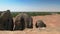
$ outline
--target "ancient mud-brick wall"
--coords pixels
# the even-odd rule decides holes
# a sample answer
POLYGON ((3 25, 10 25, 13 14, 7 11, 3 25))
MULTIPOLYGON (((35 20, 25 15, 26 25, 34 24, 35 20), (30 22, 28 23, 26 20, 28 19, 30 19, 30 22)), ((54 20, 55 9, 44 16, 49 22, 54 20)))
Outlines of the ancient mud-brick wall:
POLYGON ((1 23, 0 28, 1 26, 0 30, 13 30, 13 19, 9 10, 5 11, 1 14, 0 19, 0 25, 1 23))
POLYGON ((15 17, 15 30, 24 30, 26 28, 32 28, 33 26, 33 24, 31 20, 32 20, 32 18, 26 14, 24 13, 22 13, 18 15, 15 17), (23 26, 23 24, 24 24, 24 25, 23 26))

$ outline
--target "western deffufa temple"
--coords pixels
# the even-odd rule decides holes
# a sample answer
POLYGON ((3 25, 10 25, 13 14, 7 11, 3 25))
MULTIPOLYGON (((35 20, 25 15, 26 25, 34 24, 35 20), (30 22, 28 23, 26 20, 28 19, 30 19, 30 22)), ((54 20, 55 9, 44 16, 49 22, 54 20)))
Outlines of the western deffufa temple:
MULTIPOLYGON (((10 10, 6 10, 8 11, 0 12, 0 30, 24 30, 26 28, 32 29, 33 27, 33 18, 29 15, 27 13, 23 13, 23 12, 18 14, 15 18, 14 16, 14 20, 11 14, 10 10)), ((36 28, 41 28, 46 27, 46 25, 43 21, 39 20, 38 20, 35 25, 36 28)))

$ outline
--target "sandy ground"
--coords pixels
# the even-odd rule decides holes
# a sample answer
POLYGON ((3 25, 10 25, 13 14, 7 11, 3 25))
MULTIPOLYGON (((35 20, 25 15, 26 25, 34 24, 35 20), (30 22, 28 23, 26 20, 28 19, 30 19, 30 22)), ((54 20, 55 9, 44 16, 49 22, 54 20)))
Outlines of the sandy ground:
POLYGON ((33 20, 33 25, 34 23, 33 27, 34 27, 33 29, 26 29, 23 31, 0 31, 0 34, 60 34, 60 15, 48 15, 44 16, 32 16, 33 20), (35 24, 37 20, 43 20, 43 22, 48 26, 44 29, 40 29, 36 28, 35 27, 35 24))
POLYGON ((0 34, 60 34, 60 30, 56 29, 43 29, 45 30, 34 29, 30 30, 32 29, 26 29, 23 31, 0 31, 0 34))

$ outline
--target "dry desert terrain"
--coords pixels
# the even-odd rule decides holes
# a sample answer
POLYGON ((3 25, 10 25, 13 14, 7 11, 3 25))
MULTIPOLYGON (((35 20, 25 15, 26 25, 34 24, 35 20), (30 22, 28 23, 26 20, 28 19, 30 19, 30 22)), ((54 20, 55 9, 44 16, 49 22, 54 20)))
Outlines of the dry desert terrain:
POLYGON ((60 15, 58 14, 54 15, 50 15, 40 16, 32 16, 33 20, 33 25, 34 23, 33 28, 34 29, 28 29, 26 28, 25 30, 21 31, 0 31, 0 34, 60 34, 60 15), (44 29, 41 29, 35 28, 35 24, 37 20, 43 20, 43 22, 48 26, 44 29))

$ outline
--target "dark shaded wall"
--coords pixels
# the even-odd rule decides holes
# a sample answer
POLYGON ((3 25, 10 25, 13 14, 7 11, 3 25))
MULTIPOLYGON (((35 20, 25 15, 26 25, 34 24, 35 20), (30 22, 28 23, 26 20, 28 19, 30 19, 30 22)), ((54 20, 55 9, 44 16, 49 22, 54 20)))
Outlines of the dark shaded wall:
POLYGON ((33 25, 32 20, 32 18, 26 14, 24 13, 22 13, 18 15, 15 17, 15 30, 24 30, 26 28, 32 28, 33 27, 32 23, 33 25))
POLYGON ((8 11, 5 11, 1 14, 0 19, 0 24, 3 26, 0 26, 1 28, 0 29, 5 30, 13 30, 13 19, 11 15, 10 10, 6 10, 8 11))

